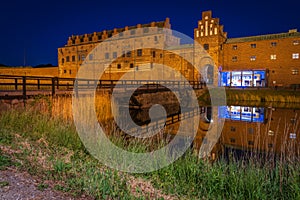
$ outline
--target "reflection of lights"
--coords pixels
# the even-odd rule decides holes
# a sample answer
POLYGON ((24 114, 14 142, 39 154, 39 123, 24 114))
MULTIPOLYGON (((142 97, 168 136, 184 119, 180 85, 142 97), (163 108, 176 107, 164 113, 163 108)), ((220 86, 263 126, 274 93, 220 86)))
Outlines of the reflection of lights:
POLYGON ((290 133, 290 139, 296 139, 296 133, 290 133))
POLYGON ((210 120, 210 123, 213 123, 213 120, 210 120))
POLYGON ((273 136, 274 135, 274 131, 270 130, 269 129, 268 134, 269 136, 273 136))

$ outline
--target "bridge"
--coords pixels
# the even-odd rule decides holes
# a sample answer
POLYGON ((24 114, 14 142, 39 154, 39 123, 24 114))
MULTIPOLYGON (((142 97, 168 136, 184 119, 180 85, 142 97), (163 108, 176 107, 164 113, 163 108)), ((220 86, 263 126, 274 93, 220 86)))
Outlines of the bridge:
POLYGON ((27 99, 34 96, 43 95, 49 95, 51 96, 67 94, 72 94, 74 90, 76 92, 78 89, 83 90, 94 88, 96 86, 97 90, 105 90, 112 91, 118 84, 118 90, 122 89, 125 93, 128 90, 135 90, 135 94, 144 93, 153 93, 165 91, 169 91, 168 86, 176 90, 184 90, 191 87, 195 90, 199 90, 205 87, 205 82, 195 81, 175 81, 166 80, 168 81, 160 80, 105 80, 83 79, 67 78, 53 77, 31 76, 22 76, 4 75, 0 75, 0 99, 27 99), (136 88, 137 85, 141 86, 136 89, 136 88))

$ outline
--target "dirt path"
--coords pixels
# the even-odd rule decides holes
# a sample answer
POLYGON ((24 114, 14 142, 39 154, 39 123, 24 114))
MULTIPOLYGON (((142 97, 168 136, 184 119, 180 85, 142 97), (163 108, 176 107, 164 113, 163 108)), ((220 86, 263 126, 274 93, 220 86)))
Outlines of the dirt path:
POLYGON ((5 170, 0 171, 0 200, 48 200, 52 199, 67 200, 79 200, 84 199, 91 200, 92 198, 84 196, 77 198, 74 197, 69 194, 66 194, 62 192, 58 191, 53 188, 53 183, 49 182, 41 184, 42 182, 36 178, 32 177, 31 175, 26 172, 20 172, 14 168, 8 168, 5 170))

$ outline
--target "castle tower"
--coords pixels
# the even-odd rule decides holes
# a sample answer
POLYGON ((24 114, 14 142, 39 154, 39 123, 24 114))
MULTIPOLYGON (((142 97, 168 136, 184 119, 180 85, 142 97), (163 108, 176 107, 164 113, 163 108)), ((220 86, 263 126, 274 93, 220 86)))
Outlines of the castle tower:
POLYGON ((219 18, 212 18, 212 12, 210 11, 204 11, 202 14, 202 19, 198 21, 198 28, 194 28, 194 40, 196 41, 203 46, 203 47, 210 55, 213 59, 216 65, 216 66, 220 66, 221 62, 221 53, 223 46, 227 38, 227 33, 223 31, 223 25, 219 25, 219 18))

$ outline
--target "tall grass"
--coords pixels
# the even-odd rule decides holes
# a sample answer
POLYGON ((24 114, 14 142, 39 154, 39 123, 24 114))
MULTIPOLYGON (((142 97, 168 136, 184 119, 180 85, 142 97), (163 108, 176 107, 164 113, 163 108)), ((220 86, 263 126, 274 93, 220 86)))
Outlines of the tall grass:
MULTIPOLYGON (((135 199, 128 184, 128 174, 118 172, 103 165, 89 155, 80 141, 73 123, 61 117, 33 109, 27 108, 23 110, 12 110, 0 113, 0 145, 15 148, 19 152, 9 156, 22 161, 24 169, 30 169, 30 172, 39 175, 45 179, 57 180, 62 182, 54 186, 58 190, 72 192, 76 194, 86 193, 97 199, 135 199), (41 163, 46 164, 44 169, 41 163)), ((134 175, 147 179, 157 188, 168 194, 175 194, 178 198, 191 199, 300 199, 300 163, 298 159, 291 162, 278 162, 273 165, 261 162, 254 158, 249 160, 221 159, 213 163, 205 160, 199 160, 192 152, 187 152, 185 155, 167 167, 151 173, 134 175)), ((162 143, 155 141, 150 145, 150 141, 142 140, 130 142, 116 130, 112 130, 111 140, 122 148, 137 152, 143 152, 151 150, 151 145, 157 145, 157 149, 162 143)))

